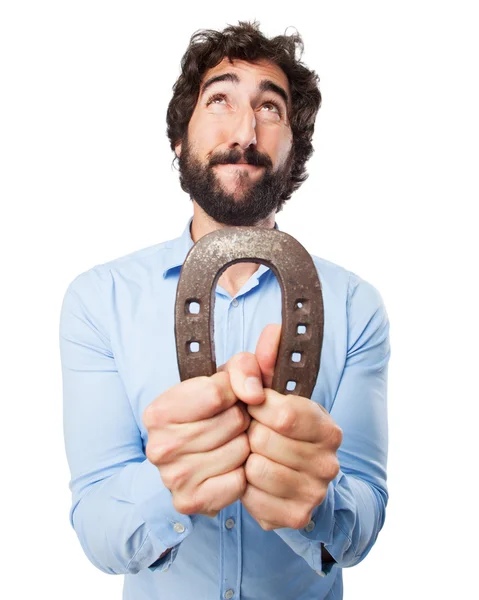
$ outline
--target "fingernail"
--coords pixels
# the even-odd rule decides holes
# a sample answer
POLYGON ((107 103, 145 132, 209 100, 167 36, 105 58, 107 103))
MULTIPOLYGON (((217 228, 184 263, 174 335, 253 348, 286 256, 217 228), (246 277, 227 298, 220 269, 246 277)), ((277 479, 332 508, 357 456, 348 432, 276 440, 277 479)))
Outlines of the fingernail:
POLYGON ((256 377, 248 377, 245 381, 245 388, 248 393, 252 395, 256 395, 264 393, 263 392, 263 387, 261 381, 256 377))

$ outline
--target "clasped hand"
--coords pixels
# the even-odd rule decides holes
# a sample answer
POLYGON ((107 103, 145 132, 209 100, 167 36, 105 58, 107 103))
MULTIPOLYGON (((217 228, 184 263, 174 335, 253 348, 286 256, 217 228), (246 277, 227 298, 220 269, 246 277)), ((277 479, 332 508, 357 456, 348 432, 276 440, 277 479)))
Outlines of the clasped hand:
POLYGON ((175 509, 184 514, 198 513, 213 516, 226 506, 239 499, 265 531, 285 527, 299 529, 307 526, 314 508, 322 503, 326 496, 328 485, 336 476, 340 468, 336 453, 342 442, 342 431, 323 407, 310 399, 294 395, 283 395, 271 389, 281 330, 280 325, 268 325, 261 334, 255 353, 240 353, 234 356, 211 377, 195 378, 178 384, 154 400, 145 410, 143 420, 149 434, 146 452, 148 459, 158 467, 164 484, 172 492, 175 509))

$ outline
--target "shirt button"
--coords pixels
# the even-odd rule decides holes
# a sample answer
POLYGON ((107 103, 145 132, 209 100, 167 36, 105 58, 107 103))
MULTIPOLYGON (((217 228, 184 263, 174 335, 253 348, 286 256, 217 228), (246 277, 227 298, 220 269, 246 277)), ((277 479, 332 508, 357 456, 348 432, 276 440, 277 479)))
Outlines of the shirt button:
POLYGON ((229 600, 229 599, 233 598, 234 594, 234 591, 231 589, 230 589, 226 591, 224 595, 224 598, 229 600))
POLYGON ((231 529, 234 527, 235 523, 234 519, 232 518, 228 518, 225 523, 225 525, 227 529, 231 529))
POLYGON ((231 303, 233 307, 237 307, 239 303, 237 299, 235 298, 234 298, 231 303))
POLYGON ((309 532, 313 531, 313 530, 315 526, 315 522, 312 520, 306 525, 305 530, 305 531, 309 533, 309 532))
POLYGON ((185 530, 185 528, 183 524, 179 522, 176 522, 173 527, 174 531, 177 533, 183 533, 185 530))

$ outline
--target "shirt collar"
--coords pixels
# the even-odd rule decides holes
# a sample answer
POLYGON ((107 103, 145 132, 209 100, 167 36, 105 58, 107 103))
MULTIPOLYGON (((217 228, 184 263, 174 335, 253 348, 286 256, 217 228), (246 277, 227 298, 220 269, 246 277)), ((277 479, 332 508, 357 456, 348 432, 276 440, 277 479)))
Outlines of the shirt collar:
POLYGON ((194 244, 191 235, 190 229, 193 218, 191 216, 181 236, 168 242, 168 247, 169 251, 165 260, 165 268, 163 272, 163 277, 166 277, 171 270, 176 268, 181 267, 190 249, 194 244))
MULTIPOLYGON (((164 279, 173 269, 180 268, 183 264, 189 251, 194 244, 191 235, 191 224, 194 217, 190 217, 184 230, 181 236, 170 241, 168 244, 169 253, 165 261, 165 268, 163 272, 164 279)), ((259 268, 255 274, 258 278, 260 276, 270 268, 261 263, 259 268)), ((274 228, 279 231, 279 227, 275 221, 274 228)))

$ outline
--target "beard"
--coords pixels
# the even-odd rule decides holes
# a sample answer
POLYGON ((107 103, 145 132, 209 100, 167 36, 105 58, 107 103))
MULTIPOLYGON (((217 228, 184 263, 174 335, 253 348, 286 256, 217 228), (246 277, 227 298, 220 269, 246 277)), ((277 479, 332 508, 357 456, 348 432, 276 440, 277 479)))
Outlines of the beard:
POLYGON ((268 155, 260 152, 250 146, 243 152, 237 149, 231 149, 221 153, 214 153, 205 166, 194 154, 185 135, 179 162, 181 188, 215 221, 228 226, 253 226, 280 210, 284 202, 282 195, 290 181, 291 174, 292 150, 284 165, 273 172, 272 162, 268 155), (219 179, 212 168, 219 164, 235 164, 242 160, 251 165, 264 167, 263 176, 253 184, 250 180, 248 172, 239 172, 236 178, 236 188, 233 193, 225 192, 219 179))

